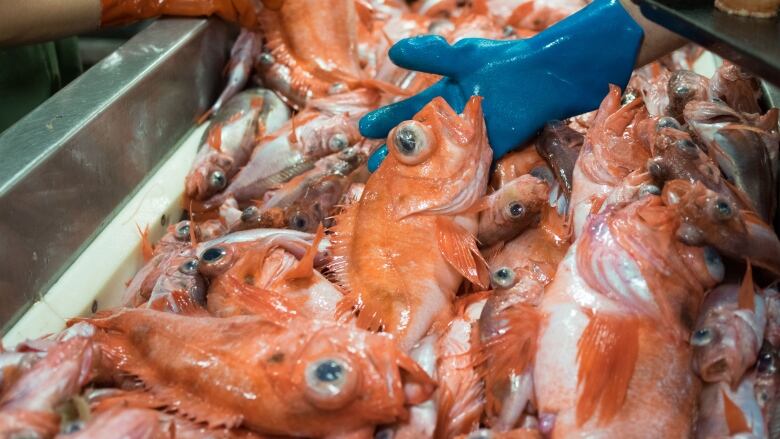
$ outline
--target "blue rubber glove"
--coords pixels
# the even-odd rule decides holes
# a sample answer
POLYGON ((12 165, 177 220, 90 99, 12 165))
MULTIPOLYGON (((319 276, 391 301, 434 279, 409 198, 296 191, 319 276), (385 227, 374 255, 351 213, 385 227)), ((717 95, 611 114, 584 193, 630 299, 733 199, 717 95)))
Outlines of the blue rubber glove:
MULTIPOLYGON (((464 39, 451 46, 443 37, 431 35, 410 38, 399 41, 389 51, 390 60, 401 67, 444 76, 440 81, 415 96, 368 113, 360 121, 360 131, 367 138, 383 138, 400 122, 410 119, 434 97, 441 96, 459 113, 471 95, 481 95, 489 139, 496 160, 530 138, 549 120, 562 119, 596 109, 607 92, 610 83, 624 87, 630 78, 643 36, 642 29, 616 0, 595 0, 589 6, 530 39, 505 41, 481 39, 464 39)), ((369 159, 369 169, 373 172, 388 153, 384 145, 369 159)))

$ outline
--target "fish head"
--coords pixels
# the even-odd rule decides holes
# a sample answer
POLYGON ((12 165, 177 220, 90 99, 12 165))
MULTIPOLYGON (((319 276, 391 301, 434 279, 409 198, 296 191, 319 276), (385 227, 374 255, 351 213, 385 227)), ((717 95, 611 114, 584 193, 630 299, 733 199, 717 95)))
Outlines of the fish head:
POLYGON ((693 183, 683 180, 671 180, 664 186, 663 193, 664 202, 675 209, 679 214, 682 222, 677 232, 679 238, 688 245, 701 245, 706 243, 728 254, 738 253, 737 241, 739 236, 748 237, 743 213, 730 198, 721 195, 709 189, 699 181, 693 183))
POLYGON ((765 416, 769 415, 773 407, 777 405, 777 396, 780 391, 780 351, 770 343, 765 341, 758 355, 755 372, 755 386, 756 400, 765 416))
POLYGON ((755 362, 762 342, 764 322, 763 306, 759 295, 754 299, 758 302, 753 310, 740 309, 739 302, 740 284, 722 284, 710 292, 703 303, 701 312, 691 335, 690 343, 693 347, 693 368, 705 382, 723 381, 735 385, 755 362))
POLYGON ((707 100, 709 95, 709 80, 706 78, 694 72, 686 70, 680 70, 672 73, 668 80, 667 91, 669 98, 669 104, 666 112, 678 120, 682 120, 683 116, 683 111, 687 103, 693 101, 707 100))
POLYGON ((367 184, 367 191, 375 190, 379 187, 392 190, 396 200, 393 207, 400 218, 421 212, 456 214, 464 211, 473 206, 485 191, 492 152, 488 143, 485 124, 481 106, 481 98, 474 96, 468 102, 462 115, 457 114, 442 97, 435 98, 410 120, 402 122, 389 133, 387 141, 389 155, 367 184))
POLYGON ((325 325, 313 332, 295 353, 295 361, 288 362, 291 368, 286 378, 290 387, 310 406, 316 410, 325 410, 334 415, 364 416, 369 418, 386 417, 389 412, 397 418, 406 415, 405 406, 422 402, 430 396, 434 389, 433 381, 412 359, 405 354, 390 336, 337 325, 325 325))
POLYGON ((329 115, 325 113, 321 113, 311 117, 307 122, 305 116, 298 116, 306 122, 296 128, 296 136, 292 138, 292 143, 302 145, 304 157, 322 157, 326 155, 340 152, 355 144, 361 139, 356 121, 346 114, 329 115))
POLYGON ((681 179, 706 182, 710 187, 714 187, 720 183, 720 172, 717 166, 694 141, 689 134, 680 127, 674 126, 675 121, 671 118, 659 118, 655 124, 655 133, 651 147, 652 157, 647 163, 647 170, 656 182, 662 183, 668 180, 681 179))
POLYGON ((185 182, 185 192, 188 198, 195 200, 205 200, 220 192, 227 187, 231 171, 233 169, 234 159, 228 155, 223 153, 214 153, 209 155, 208 159, 200 162, 195 170, 187 175, 185 182))

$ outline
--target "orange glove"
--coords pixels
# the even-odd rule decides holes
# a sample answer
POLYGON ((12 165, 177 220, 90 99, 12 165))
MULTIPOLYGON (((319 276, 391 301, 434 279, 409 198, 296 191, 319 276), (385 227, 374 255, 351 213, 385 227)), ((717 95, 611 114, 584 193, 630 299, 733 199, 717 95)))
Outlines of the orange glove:
POLYGON ((245 28, 256 28, 258 24, 258 16, 264 5, 272 9, 277 9, 281 2, 277 1, 262 0, 101 0, 102 7, 101 18, 101 26, 123 24, 163 15, 176 16, 210 16, 215 15, 227 21, 236 23, 245 28))

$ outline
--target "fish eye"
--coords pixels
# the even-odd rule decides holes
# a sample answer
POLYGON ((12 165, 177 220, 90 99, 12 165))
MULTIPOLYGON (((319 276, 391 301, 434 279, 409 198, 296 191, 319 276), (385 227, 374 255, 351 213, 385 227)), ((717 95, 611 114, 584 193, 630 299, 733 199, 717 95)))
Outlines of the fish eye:
POLYGON ((512 287, 515 283, 515 271, 508 267, 501 267, 493 272, 491 276, 491 281, 495 288, 507 288, 512 287))
POLYGON ((391 133, 393 149, 393 153, 400 162, 407 165, 415 165, 420 163, 430 156, 432 149, 431 141, 432 137, 428 128, 420 123, 412 120, 403 122, 391 133))
POLYGON ((758 373, 768 375, 772 375, 777 372, 777 368, 775 356, 770 352, 766 352, 759 356, 757 364, 757 369, 758 373))
POLYGON ((659 119, 656 125, 657 129, 668 128, 680 129, 682 128, 678 121, 672 117, 667 116, 659 119))
POLYGON ((700 347, 705 346, 709 344, 713 341, 714 336, 712 330, 708 328, 704 328, 695 331, 692 335, 690 340, 691 345, 700 347))
POLYGON ((214 189, 222 189, 227 185, 227 180, 225 174, 221 171, 213 171, 209 176, 209 186, 214 189))
POLYGON ((305 231, 309 226, 311 222, 307 215, 299 211, 290 217, 288 221, 288 227, 301 231, 305 231))
POLYGON ((679 85, 675 87, 674 86, 673 93, 676 95, 680 97, 686 97, 691 96, 692 92, 691 88, 686 85, 679 85))
POLYGON ((332 152, 340 151, 344 149, 348 146, 348 139, 346 135, 342 133, 335 133, 328 141, 328 147, 332 152))
POLYGON ((731 205, 726 199, 718 198, 715 202, 713 206, 713 213, 716 219, 723 221, 729 220, 733 217, 735 212, 731 205))
POLYGON ((199 264, 198 260, 193 258, 186 261, 180 265, 178 269, 180 273, 187 275, 193 275, 198 273, 199 264))
POLYGON ((205 276, 215 276, 221 274, 231 263, 233 253, 231 247, 219 246, 215 246, 207 249, 201 253, 198 263, 198 271, 205 276))
POLYGON ((356 395, 358 372, 346 359, 335 357, 318 359, 306 366, 305 373, 306 395, 308 400, 318 407, 325 409, 336 409, 342 407, 351 401, 356 395))
POLYGON ((226 256, 227 252, 223 247, 212 247, 203 252, 201 256, 201 260, 205 263, 210 264, 218 262, 226 256))
POLYGON ((255 206, 249 206, 243 210, 241 214, 240 220, 243 222, 247 222, 251 220, 256 217, 257 217, 258 213, 258 208, 255 206))
POLYGON ((725 276, 725 266, 717 250, 711 247, 704 247, 703 254, 704 252, 705 263, 710 276, 717 282, 721 282, 725 276))
POLYGON ((521 218, 525 214, 526 210, 523 204, 517 201, 513 201, 506 206, 506 213, 510 218, 515 219, 521 218))
POLYGON ((641 196, 652 195, 661 195, 661 189, 657 186, 656 185, 647 183, 648 184, 642 184, 640 187, 639 192, 640 198, 641 196))
POLYGON ((663 181, 667 179, 667 169, 664 163, 662 158, 656 157, 648 160, 647 169, 650 174, 655 180, 659 181, 663 181))
POLYGON ((178 240, 187 241, 190 239, 190 221, 182 221, 175 227, 174 235, 178 240))

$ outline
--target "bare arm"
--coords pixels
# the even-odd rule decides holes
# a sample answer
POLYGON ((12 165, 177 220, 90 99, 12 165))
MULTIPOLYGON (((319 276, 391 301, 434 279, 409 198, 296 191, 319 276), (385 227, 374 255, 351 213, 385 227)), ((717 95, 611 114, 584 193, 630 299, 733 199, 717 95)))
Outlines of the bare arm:
POLYGON ((688 41, 684 38, 646 19, 641 13, 638 6, 630 0, 620 0, 622 4, 636 22, 643 28, 645 36, 641 47, 636 66, 640 67, 653 61, 679 48, 688 41))
POLYGON ((0 46, 7 46, 46 41, 76 34, 86 31, 97 29, 100 23, 100 0, 0 0, 0 46))

